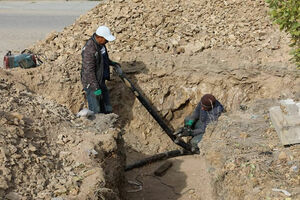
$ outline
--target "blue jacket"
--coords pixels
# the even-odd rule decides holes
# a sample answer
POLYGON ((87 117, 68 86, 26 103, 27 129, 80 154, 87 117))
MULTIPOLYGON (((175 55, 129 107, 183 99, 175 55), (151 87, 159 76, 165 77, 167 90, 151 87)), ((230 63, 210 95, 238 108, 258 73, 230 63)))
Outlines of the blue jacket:
POLYGON ((199 135, 204 133, 207 126, 210 122, 215 121, 216 121, 224 110, 224 108, 222 104, 218 101, 216 101, 214 106, 210 111, 206 111, 201 108, 201 103, 199 102, 197 106, 191 115, 187 118, 184 120, 190 120, 190 119, 194 121, 192 135, 193 136, 199 135))

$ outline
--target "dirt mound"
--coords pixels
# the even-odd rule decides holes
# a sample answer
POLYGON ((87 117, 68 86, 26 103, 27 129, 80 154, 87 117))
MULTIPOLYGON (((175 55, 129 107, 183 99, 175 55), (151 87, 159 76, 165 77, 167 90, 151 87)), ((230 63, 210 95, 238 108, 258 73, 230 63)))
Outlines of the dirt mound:
POLYGON ((185 1, 179 0, 168 0, 164 1, 152 0, 115 0, 104 4, 100 4, 96 7, 86 14, 81 16, 72 26, 68 27, 61 33, 54 33, 50 35, 47 40, 41 43, 42 47, 50 48, 41 50, 49 59, 54 60, 58 57, 68 52, 70 47, 72 53, 75 51, 80 51, 84 43, 94 32, 100 24, 105 24, 112 28, 113 33, 117 34, 117 41, 111 44, 112 52, 122 52, 143 51, 147 50, 174 53, 183 53, 192 46, 199 51, 210 48, 224 48, 253 47, 259 50, 266 49, 277 49, 282 47, 280 41, 283 39, 273 27, 267 14, 268 10, 264 1, 247 1, 237 0, 223 1, 219 0, 207 1, 189 0, 185 1), (53 48, 58 51, 52 51, 53 48))
POLYGON ((123 182, 122 178, 123 174, 121 168, 124 163, 124 156, 120 156, 121 145, 116 142, 119 131, 112 126, 116 119, 116 115, 100 116, 93 121, 81 119, 75 119, 74 115, 65 107, 57 105, 52 101, 46 100, 42 97, 32 94, 23 84, 19 83, 8 73, 0 71, 0 94, 1 94, 0 105, 0 197, 8 199, 49 199, 52 197, 62 197, 70 199, 99 199, 96 197, 103 196, 112 199, 118 199, 119 194, 119 188, 123 182), (95 126, 95 122, 101 126, 95 126), (115 155, 114 159, 110 155, 115 155))
POLYGON ((203 155, 210 165, 208 168, 216 188, 216 192, 220 199, 243 199, 247 200, 254 199, 284 199, 289 197, 283 193, 272 190, 277 189, 285 190, 290 193, 290 199, 300 199, 299 177, 300 155, 300 145, 293 145, 289 147, 283 147, 280 143, 276 132, 269 119, 269 108, 275 105, 280 105, 277 101, 265 99, 257 101, 249 105, 247 110, 243 110, 233 113, 226 113, 219 119, 218 123, 211 125, 207 130, 203 140, 200 145, 203 155))

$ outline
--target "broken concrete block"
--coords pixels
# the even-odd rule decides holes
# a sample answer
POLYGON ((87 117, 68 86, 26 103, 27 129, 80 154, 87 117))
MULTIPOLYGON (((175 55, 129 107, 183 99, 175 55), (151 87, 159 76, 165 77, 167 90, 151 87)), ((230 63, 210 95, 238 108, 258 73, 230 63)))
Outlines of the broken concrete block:
POLYGON ((296 104, 292 99, 288 99, 286 100, 281 100, 280 102, 281 106, 280 106, 283 112, 285 113, 285 112, 289 114, 287 115, 297 115, 299 112, 299 108, 296 104))
POLYGON ((293 144, 300 143, 300 103, 295 103, 293 100, 290 99, 286 100, 280 101, 280 106, 276 106, 269 109, 271 121, 283 145, 293 144))

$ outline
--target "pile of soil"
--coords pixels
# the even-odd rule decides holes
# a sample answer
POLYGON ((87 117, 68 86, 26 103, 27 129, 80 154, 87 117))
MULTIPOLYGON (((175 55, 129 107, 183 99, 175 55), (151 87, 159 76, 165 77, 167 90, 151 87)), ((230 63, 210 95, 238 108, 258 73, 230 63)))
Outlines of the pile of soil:
POLYGON ((299 185, 300 181, 300 158, 300 145, 292 145, 288 147, 284 147, 280 142, 277 134, 269 119, 269 108, 275 105, 280 105, 276 100, 264 99, 255 102, 240 110, 233 113, 226 113, 222 115, 218 123, 210 125, 207 130, 200 147, 202 151, 201 153, 207 162, 207 169, 212 179, 212 184, 214 187, 217 199, 243 199, 247 200, 256 199, 300 199, 300 189, 299 185), (288 191, 288 195, 276 190, 276 189, 288 191))
POLYGON ((1 97, 0 102, 0 193, 1 199, 17 200, 18 199, 49 199, 57 197, 72 199, 98 199, 102 197, 109 199, 119 199, 120 194, 119 189, 124 182, 123 178, 124 156, 121 152, 123 146, 121 141, 118 138, 119 130, 114 127, 114 123, 117 119, 116 115, 97 116, 93 121, 83 118, 77 118, 66 108, 40 96, 37 96, 28 90, 26 86, 19 82, 9 73, 1 71, 0 88, 1 97))
MULTIPOLYGON (((224 195, 229 199, 241 199, 252 196, 253 190, 244 189, 236 190, 235 187, 248 188, 255 175, 261 176, 254 188, 259 186, 256 199, 266 198, 265 187, 266 180, 274 179, 274 174, 255 172, 267 166, 271 171, 277 171, 277 161, 269 165, 264 161, 259 166, 251 161, 253 154, 263 160, 267 157, 258 155, 263 151, 275 152, 274 148, 266 149, 257 148, 256 140, 250 141, 251 137, 244 137, 253 147, 236 150, 235 134, 242 132, 249 134, 261 134, 250 127, 240 127, 241 123, 247 125, 247 121, 238 121, 248 117, 251 109, 241 113, 240 108, 251 107, 253 102, 263 107, 264 113, 258 112, 259 119, 266 115, 269 105, 258 100, 268 100, 276 104, 276 100, 288 98, 299 100, 300 94, 300 72, 289 61, 289 37, 273 26, 267 14, 268 9, 264 1, 238 0, 229 1, 169 0, 164 1, 150 0, 116 0, 100 4, 59 33, 53 32, 44 40, 34 45, 31 50, 40 55, 44 62, 39 68, 25 70, 16 68, 10 72, 32 91, 65 106, 75 114, 85 105, 80 80, 81 58, 81 50, 83 46, 99 25, 105 24, 112 29, 113 34, 118 38, 107 46, 112 59, 119 62, 131 81, 140 88, 161 114, 175 128, 181 127, 184 117, 193 110, 203 94, 212 92, 228 111, 227 119, 233 122, 222 127, 228 121, 220 120, 220 130, 229 138, 216 140, 213 138, 203 142, 211 152, 218 152, 222 162, 213 169, 219 178, 212 178, 217 199, 222 199, 224 195), (252 177, 243 180, 236 174, 240 171, 252 177), (232 133, 235 129, 240 132, 232 133), (228 165, 235 165, 231 169, 228 165)), ((113 76, 112 81, 108 83, 114 112, 120 116, 119 124, 126 134, 124 136, 127 146, 134 151, 150 154, 176 148, 148 113, 116 76, 113 76)), ((269 118, 264 121, 253 121, 253 127, 261 127, 261 132, 269 130, 269 118)), ((266 136, 263 140, 275 142, 279 150, 280 143, 274 132, 270 131, 272 138, 266 136)), ((292 171, 286 171, 290 165, 284 165, 284 170, 278 174, 279 180, 285 172, 290 178, 292 171)), ((283 185, 295 187, 299 182, 299 171, 297 181, 285 181, 283 185)), ((296 163, 300 160, 295 156, 292 161, 296 163)), ((221 134, 217 131, 211 135, 221 134)))

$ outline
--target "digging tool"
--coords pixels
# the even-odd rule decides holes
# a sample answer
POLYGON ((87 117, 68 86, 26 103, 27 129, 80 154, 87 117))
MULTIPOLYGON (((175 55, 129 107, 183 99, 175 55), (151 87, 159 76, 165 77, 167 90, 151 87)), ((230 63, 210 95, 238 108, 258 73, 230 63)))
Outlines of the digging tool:
POLYGON ((154 175, 158 176, 162 176, 166 173, 168 169, 172 167, 173 163, 170 161, 166 161, 165 163, 160 166, 154 171, 154 175))
POLYGON ((171 139, 174 143, 180 146, 184 149, 190 152, 194 153, 198 153, 200 149, 194 148, 189 144, 183 141, 181 138, 174 134, 174 130, 168 126, 165 122, 159 115, 147 100, 142 94, 126 76, 123 72, 120 65, 116 63, 113 67, 114 70, 125 84, 133 92, 136 97, 147 110, 157 122, 160 126, 171 139))

